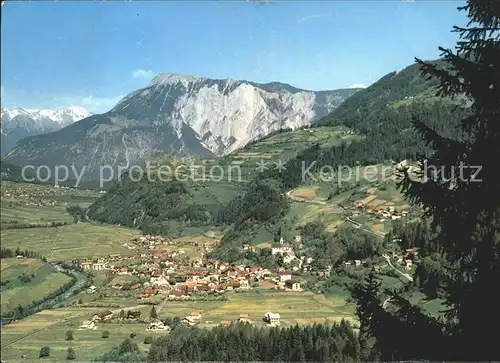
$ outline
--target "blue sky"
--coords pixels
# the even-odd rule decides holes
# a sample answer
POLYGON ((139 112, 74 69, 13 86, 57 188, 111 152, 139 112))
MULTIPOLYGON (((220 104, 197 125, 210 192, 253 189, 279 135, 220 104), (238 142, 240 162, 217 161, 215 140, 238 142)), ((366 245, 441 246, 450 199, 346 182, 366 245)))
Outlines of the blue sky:
POLYGON ((80 105, 94 112, 106 112, 123 96, 136 89, 146 86, 153 75, 160 72, 172 72, 216 78, 246 79, 259 82, 280 81, 302 88, 315 90, 345 88, 355 84, 370 84, 391 71, 399 70, 412 63, 415 56, 425 59, 433 59, 439 56, 438 46, 453 47, 458 36, 450 31, 453 25, 466 25, 465 13, 455 10, 464 2, 452 1, 303 1, 259 3, 228 1, 155 2, 151 1, 117 2, 38 1, 17 3, 7 1, 2 7, 1 64, 2 107, 50 108, 80 105))

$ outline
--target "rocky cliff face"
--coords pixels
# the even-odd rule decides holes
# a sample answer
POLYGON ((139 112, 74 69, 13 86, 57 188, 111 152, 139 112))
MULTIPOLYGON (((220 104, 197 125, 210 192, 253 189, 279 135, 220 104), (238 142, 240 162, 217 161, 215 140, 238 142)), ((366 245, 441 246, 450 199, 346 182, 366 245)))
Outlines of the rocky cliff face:
POLYGON ((153 153, 163 152, 184 156, 207 157, 224 154, 241 147, 250 141, 260 138, 275 130, 283 128, 296 128, 307 125, 328 114, 341 104, 346 98, 355 93, 357 89, 315 92, 299 89, 286 84, 278 83, 259 84, 246 81, 220 80, 166 73, 157 75, 147 87, 133 92, 124 98, 108 113, 92 116, 56 132, 25 139, 7 155, 7 159, 19 163, 41 164, 51 162, 85 164, 88 170, 96 169, 100 165, 129 165, 139 162, 153 153))
POLYGON ((147 119, 154 123, 171 123, 175 129, 185 124, 195 131, 204 145, 215 154, 227 153, 269 133, 281 128, 294 128, 304 126, 330 113, 346 98, 357 90, 344 90, 315 92, 298 89, 286 84, 277 83, 259 84, 251 82, 230 80, 218 80, 173 74, 160 74, 153 79, 148 87, 137 91, 124 98, 112 111, 132 119, 147 119))

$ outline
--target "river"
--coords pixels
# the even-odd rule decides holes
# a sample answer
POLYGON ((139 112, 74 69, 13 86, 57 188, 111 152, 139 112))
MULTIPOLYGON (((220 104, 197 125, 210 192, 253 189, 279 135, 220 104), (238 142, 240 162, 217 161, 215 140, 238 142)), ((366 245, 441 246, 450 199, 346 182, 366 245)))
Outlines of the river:
POLYGON ((66 291, 52 298, 40 303, 33 306, 32 308, 33 314, 37 312, 54 306, 60 303, 66 299, 72 296, 75 291, 85 286, 89 281, 87 276, 83 273, 79 271, 62 267, 62 265, 57 263, 50 263, 57 271, 64 273, 65 272, 73 275, 76 279, 75 283, 66 291))

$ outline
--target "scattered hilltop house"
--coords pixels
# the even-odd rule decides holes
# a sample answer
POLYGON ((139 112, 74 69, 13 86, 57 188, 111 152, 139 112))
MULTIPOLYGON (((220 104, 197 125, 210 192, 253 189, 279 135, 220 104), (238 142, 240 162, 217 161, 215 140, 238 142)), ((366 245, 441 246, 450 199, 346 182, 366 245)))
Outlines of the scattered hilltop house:
POLYGON ((86 320, 88 321, 83 321, 79 328, 79 330, 93 330, 97 328, 95 325, 94 321, 92 321, 86 320))
POLYGON ((146 330, 147 331, 168 331, 172 329, 167 325, 163 325, 165 324, 160 320, 156 320, 151 323, 150 324, 146 330))
POLYGON ((232 322, 228 320, 223 320, 225 321, 221 321, 219 325, 221 327, 226 327, 232 324, 232 322))
POLYGON ((293 249, 291 245, 286 243, 279 243, 281 244, 276 244, 272 245, 271 249, 272 255, 281 254, 286 254, 284 253, 291 254, 293 253, 293 249))
POLYGON ((107 311, 100 312, 94 315, 92 320, 95 321, 100 321, 109 320, 113 317, 113 313, 111 311, 107 310, 107 311))
POLYGON ((92 285, 87 289, 87 293, 91 294, 96 292, 96 287, 93 285, 92 285))
POLYGON ((356 201, 355 200, 354 205, 356 208, 361 208, 363 207, 363 203, 360 201, 356 201))
POLYGON ((238 321, 241 323, 251 323, 251 319, 250 321, 249 316, 248 314, 240 314, 238 321))
POLYGON ((302 291, 300 282, 292 280, 289 280, 285 282, 285 286, 287 290, 288 289, 294 291, 302 291))
POLYGON ((267 312, 264 316, 264 321, 272 325, 280 325, 280 314, 278 313, 267 312))

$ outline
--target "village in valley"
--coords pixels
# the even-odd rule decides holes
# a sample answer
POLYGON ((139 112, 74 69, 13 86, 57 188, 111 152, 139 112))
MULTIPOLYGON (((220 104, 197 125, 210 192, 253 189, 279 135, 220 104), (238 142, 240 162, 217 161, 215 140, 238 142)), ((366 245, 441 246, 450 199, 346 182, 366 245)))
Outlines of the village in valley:
MULTIPOLYGON (((331 324, 346 320, 356 329, 359 325, 355 315, 355 307, 348 299, 345 282, 350 276, 365 275, 372 267, 378 272, 387 286, 401 286, 412 280, 419 257, 416 249, 386 251, 385 255, 367 259, 347 259, 337 266, 319 265, 307 250, 306 236, 299 229, 291 230, 275 239, 267 235, 259 241, 249 239, 238 248, 241 254, 267 255, 272 262, 273 268, 254 262, 244 264, 232 263, 210 257, 220 246, 224 231, 213 228, 185 233, 143 234, 139 230, 118 225, 102 224, 68 212, 70 206, 78 205, 84 210, 102 195, 101 191, 42 185, 2 182, 2 238, 7 248, 21 251, 17 258, 3 260, 2 281, 17 277, 19 269, 36 265, 38 269, 53 273, 53 266, 58 270, 59 285, 32 284, 41 288, 48 286, 53 290, 67 282, 68 276, 76 272, 84 278, 77 291, 69 291, 65 298, 46 305, 23 318, 7 324, 2 328, 3 352, 7 357, 19 357, 18 350, 26 357, 36 356, 43 342, 45 332, 50 331, 52 341, 63 339, 68 330, 74 331, 79 356, 90 359, 111 349, 128 336, 143 341, 166 334, 180 326, 208 329, 242 323, 268 328, 321 323, 331 324), (36 258, 23 255, 23 249, 39 253, 36 258), (89 343, 98 348, 90 350, 89 343), (29 345, 24 339, 30 336, 29 345)), ((356 227, 381 239, 386 235, 369 227, 414 218, 406 205, 388 198, 381 199, 369 188, 359 192, 358 198, 332 208, 344 224, 356 227)), ((297 209, 315 206, 294 190, 288 195, 297 209)), ((10 289, 8 284, 2 288, 2 295, 19 291, 9 308, 23 302, 22 291, 10 289)), ((47 295, 45 290, 31 295, 32 302, 47 295)), ((391 242, 397 247, 399 239, 396 235, 391 242)), ((141 349, 146 352, 149 347, 146 343, 141 349)), ((326 208, 322 201, 317 208, 326 208)), ((29 283, 22 289, 29 289, 29 283)))
MULTIPOLYGON (((105 271, 113 276, 106 288, 118 291, 126 291, 132 293, 138 301, 142 302, 163 300, 160 305, 173 301, 195 301, 201 296, 222 296, 227 292, 243 292, 255 289, 267 289, 271 291, 298 292, 303 291, 299 276, 293 274, 298 271, 307 272, 313 259, 295 256, 292 244, 286 242, 281 238, 280 242, 270 246, 271 254, 276 257, 281 255, 286 265, 295 260, 297 264, 288 271, 284 268, 268 269, 257 266, 236 265, 221 261, 208 259, 205 257, 220 241, 214 237, 210 243, 201 243, 183 240, 181 248, 171 248, 176 246, 176 240, 167 237, 146 235, 137 237, 126 245, 134 254, 113 254, 108 257, 93 259, 75 260, 71 262, 81 267, 84 271, 101 272, 105 271), (201 251, 195 256, 188 254, 182 247, 193 247, 201 251), (130 283, 124 281, 135 281, 130 283)), ((268 323, 272 327, 280 324, 280 312, 267 312, 262 316, 251 318, 268 323)), ((192 326, 201 323, 201 313, 194 312, 181 319, 181 324, 192 326)), ((95 314, 91 325, 89 321, 82 324, 81 329, 94 329, 96 321, 113 319, 114 315, 95 314)), ((152 321, 147 330, 165 330, 169 328, 157 321, 152 321)), ((241 313, 236 322, 252 322, 247 314, 241 313)), ((86 290, 87 294, 96 294, 97 288, 93 285, 86 290)), ((219 325, 227 325, 229 320, 221 320, 219 325)), ((242 248, 247 250, 253 247, 246 245, 242 248)))
MULTIPOLYGON (((295 255, 293 243, 288 243, 281 237, 280 242, 267 246, 273 256, 282 258, 288 269, 281 267, 270 269, 254 266, 237 265, 226 262, 206 258, 207 254, 215 248, 219 242, 218 238, 204 239, 204 243, 187 240, 183 238, 181 243, 174 239, 163 236, 146 235, 137 237, 124 245, 132 252, 128 254, 112 254, 107 257, 92 259, 75 260, 71 262, 89 273, 106 273, 111 276, 107 285, 99 288, 103 291, 111 291, 116 296, 125 296, 135 298, 138 303, 156 306, 156 313, 172 302, 190 302, 223 299, 227 293, 245 293, 253 290, 274 292, 295 293, 304 291, 304 273, 310 273, 313 259, 295 255), (193 254, 188 251, 199 251, 193 254)), ((233 320, 222 319, 218 321, 204 319, 201 311, 193 311, 187 315, 178 317, 178 323, 187 326, 225 326, 238 322, 263 324, 271 327, 280 325, 280 311, 268 311, 258 316, 251 316, 244 312, 235 315, 233 320)), ((113 320, 133 322, 140 318, 140 312, 131 310, 125 314, 115 313, 108 310, 96 313, 91 320, 84 321, 78 329, 89 330, 96 329, 99 323, 113 320)), ((411 273, 413 269, 413 261, 419 257, 416 249, 409 249, 404 253, 394 253, 390 256, 383 256, 396 262, 402 272, 411 273)), ((172 327, 157 318, 147 320, 146 331, 169 331, 172 327)), ((345 266, 361 267, 366 266, 366 260, 344 261, 345 266)), ((314 272, 318 276, 329 277, 332 267, 328 266, 326 270, 314 272)), ((85 292, 90 295, 98 293, 99 289, 95 285, 91 285, 85 292)), ((244 245, 242 250, 255 250, 255 246, 244 245)), ((300 236, 294 236, 294 242, 300 241, 300 236)), ((282 295, 282 299, 286 300, 286 295, 282 295)))

